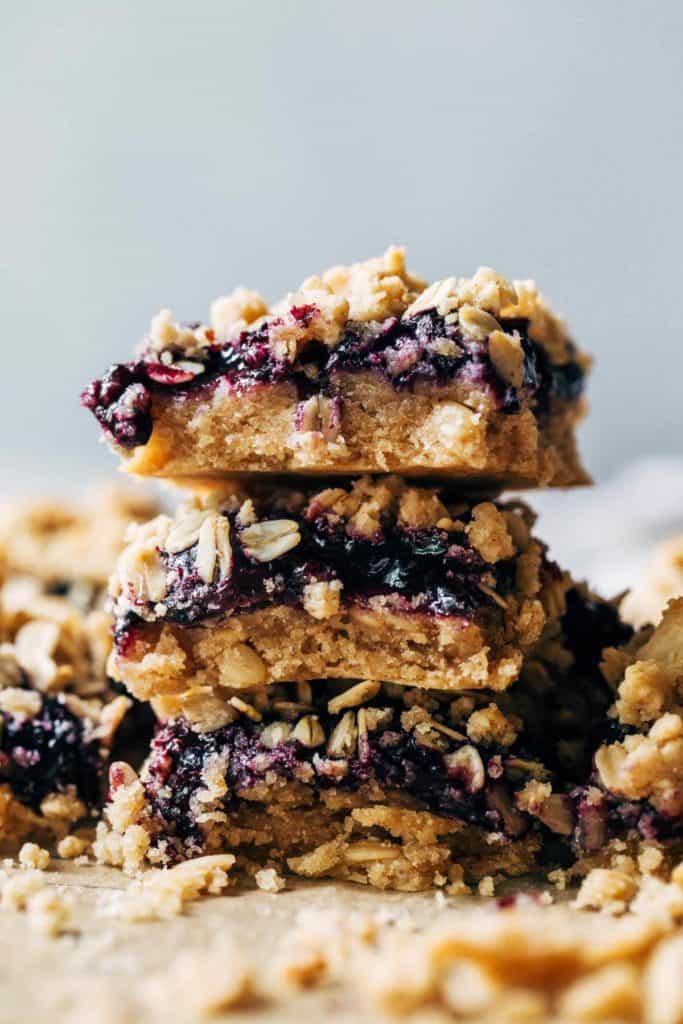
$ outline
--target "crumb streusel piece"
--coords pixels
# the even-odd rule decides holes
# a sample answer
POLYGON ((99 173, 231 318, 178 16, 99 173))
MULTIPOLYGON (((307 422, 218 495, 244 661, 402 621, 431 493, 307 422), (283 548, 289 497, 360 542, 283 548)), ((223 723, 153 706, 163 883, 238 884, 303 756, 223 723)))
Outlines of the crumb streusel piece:
POLYGON ((532 536, 533 514, 522 504, 461 499, 442 489, 412 487, 398 477, 363 478, 345 486, 306 491, 271 487, 245 495, 215 496, 181 508, 175 520, 163 515, 135 531, 110 584, 116 617, 116 640, 109 670, 141 699, 207 685, 251 688, 272 682, 324 678, 378 678, 428 687, 505 689, 518 677, 524 654, 550 635, 564 612, 569 579, 547 557, 544 546, 532 536))
POLYGON ((212 305, 210 324, 177 324, 167 309, 155 317, 134 361, 113 366, 83 392, 82 403, 95 414, 109 443, 124 459, 127 470, 141 475, 171 477, 221 476, 251 473, 355 474, 393 471, 407 475, 442 474, 468 482, 485 480, 500 485, 569 485, 588 482, 575 448, 574 428, 584 412, 583 390, 588 361, 572 342, 565 327, 529 281, 510 282, 486 267, 470 278, 450 278, 428 285, 405 269, 403 249, 390 248, 383 257, 346 267, 337 267, 309 280, 271 309, 257 293, 241 288, 212 305))
POLYGON ((680 937, 673 935, 673 922, 645 916, 601 920, 560 907, 544 907, 530 896, 494 913, 487 907, 469 908, 450 915, 423 931, 404 929, 379 938, 355 958, 349 979, 377 1014, 442 1021, 463 1020, 485 1024, 508 1022, 559 1024, 590 1022, 676 1024, 681 1020, 680 966, 683 958, 680 937))
MULTIPOLYGON (((106 662, 112 647, 112 617, 104 610, 108 582, 131 526, 149 520, 160 508, 138 485, 95 487, 80 498, 68 501, 44 500, 21 501, 3 506, 0 512, 0 549, 4 562, 5 577, 0 593, 3 639, 17 638, 19 654, 38 686, 54 689, 53 675, 62 687, 75 685, 80 696, 101 695, 106 679, 106 662)), ((116 735, 116 754, 139 761, 139 749, 145 749, 153 730, 153 716, 149 708, 135 700, 116 735)), ((124 692, 120 684, 107 683, 109 696, 124 692)))

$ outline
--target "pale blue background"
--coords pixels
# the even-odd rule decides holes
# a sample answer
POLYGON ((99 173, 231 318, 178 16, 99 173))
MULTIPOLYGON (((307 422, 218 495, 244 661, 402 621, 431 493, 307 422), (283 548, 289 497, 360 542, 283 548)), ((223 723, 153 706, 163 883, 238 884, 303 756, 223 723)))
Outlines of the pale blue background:
POLYGON ((62 485, 112 471, 115 463, 97 443, 95 426, 77 404, 80 387, 115 358, 124 358, 156 309, 167 304, 182 318, 202 317, 211 298, 240 282, 259 287, 272 298, 328 264, 376 254, 390 241, 408 244, 411 265, 427 276, 465 273, 486 262, 513 276, 534 276, 559 309, 567 313, 577 338, 598 356, 590 393, 594 412, 582 435, 588 464, 603 478, 637 454, 681 452, 683 185, 683 4, 672 2, 499 0, 461 2, 368 0, 276 2, 144 0, 3 3, 0 48, 2 155, 0 159, 3 487, 62 485))

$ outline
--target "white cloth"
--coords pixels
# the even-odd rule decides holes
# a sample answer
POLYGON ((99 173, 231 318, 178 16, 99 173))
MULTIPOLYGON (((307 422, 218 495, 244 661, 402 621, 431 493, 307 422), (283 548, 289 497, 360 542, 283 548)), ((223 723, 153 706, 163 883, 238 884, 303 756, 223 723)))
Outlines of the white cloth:
POLYGON ((524 494, 524 499, 540 514, 535 533, 549 544, 551 555, 577 579, 586 579, 602 596, 611 596, 629 588, 636 582, 651 558, 655 546, 667 537, 683 532, 683 459, 661 456, 641 461, 627 467, 605 483, 568 492, 552 491, 524 494))

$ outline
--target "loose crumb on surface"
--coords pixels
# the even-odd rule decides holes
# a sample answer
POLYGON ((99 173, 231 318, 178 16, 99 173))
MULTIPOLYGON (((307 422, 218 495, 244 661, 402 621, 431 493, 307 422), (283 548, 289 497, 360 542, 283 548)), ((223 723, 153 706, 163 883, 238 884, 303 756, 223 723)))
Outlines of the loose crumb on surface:
POLYGON ((47 937, 56 937, 69 929, 72 917, 72 907, 71 900, 66 896, 60 894, 53 887, 46 887, 29 897, 26 908, 31 928, 47 937))
POLYGON ((19 852, 18 859, 22 867, 30 868, 43 871, 47 868, 50 862, 50 855, 48 850, 42 848, 34 843, 28 842, 23 844, 19 852))
POLYGON ((30 897, 44 888, 46 883, 41 871, 33 869, 28 870, 13 874, 0 879, 0 905, 5 909, 24 910, 30 897))
MULTIPOLYGON (((232 942, 221 941, 216 948, 208 953, 183 953, 172 966, 172 975, 181 1000, 190 1010, 203 1017, 212 1017, 222 1013, 246 1007, 255 1001, 255 968, 232 942)), ((168 973, 165 971, 163 981, 168 985, 168 973)))
POLYGON ((86 848, 87 844, 83 839, 75 835, 69 835, 60 840, 57 846, 57 853, 60 858, 65 859, 73 859, 80 858, 83 854, 86 848))
POLYGON ((258 888, 266 892, 273 893, 277 893, 283 890, 286 884, 284 878, 283 879, 274 868, 262 869, 256 872, 255 879, 258 888))
POLYGON ((478 892, 483 897, 492 897, 495 893, 495 885, 493 877, 489 875, 486 875, 478 882, 478 892))
POLYGON ((204 893, 219 895, 229 884, 228 873, 235 862, 235 856, 226 853, 201 857, 180 864, 170 869, 151 869, 134 882, 113 906, 114 914, 130 922, 168 920, 181 914, 186 903, 196 900, 204 893))

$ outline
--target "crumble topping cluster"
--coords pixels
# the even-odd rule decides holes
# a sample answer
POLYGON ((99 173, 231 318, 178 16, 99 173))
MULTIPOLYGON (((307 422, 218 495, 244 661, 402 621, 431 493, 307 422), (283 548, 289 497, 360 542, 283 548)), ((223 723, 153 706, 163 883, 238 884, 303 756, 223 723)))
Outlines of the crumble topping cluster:
POLYGON ((683 813, 683 598, 670 602, 657 629, 644 631, 619 658, 606 651, 606 675, 616 683, 616 699, 612 711, 614 718, 629 731, 621 741, 601 747, 596 754, 596 766, 600 780, 607 790, 631 800, 648 800, 654 808, 672 819, 683 813))
MULTIPOLYGON (((515 387, 521 387, 523 356, 519 333, 502 328, 500 320, 528 320, 530 337, 544 347, 552 363, 561 365, 576 356, 564 323, 554 315, 532 281, 509 281, 489 268, 480 268, 472 278, 447 278, 429 285, 405 268, 405 250, 391 246, 383 256, 348 266, 339 266, 305 280, 298 291, 289 294, 270 309, 260 294, 242 287, 211 304, 211 326, 185 326, 174 322, 170 310, 162 310, 152 321, 148 335, 141 345, 142 358, 155 360, 191 376, 203 371, 202 361, 209 347, 269 324, 268 337, 275 359, 294 364, 303 349, 312 339, 332 349, 340 343, 347 323, 384 322, 396 317, 407 321, 434 309, 450 325, 458 324, 464 336, 479 341, 489 340, 490 355, 502 378, 515 387)), ((443 337, 439 354, 457 356, 455 342, 443 337)))

